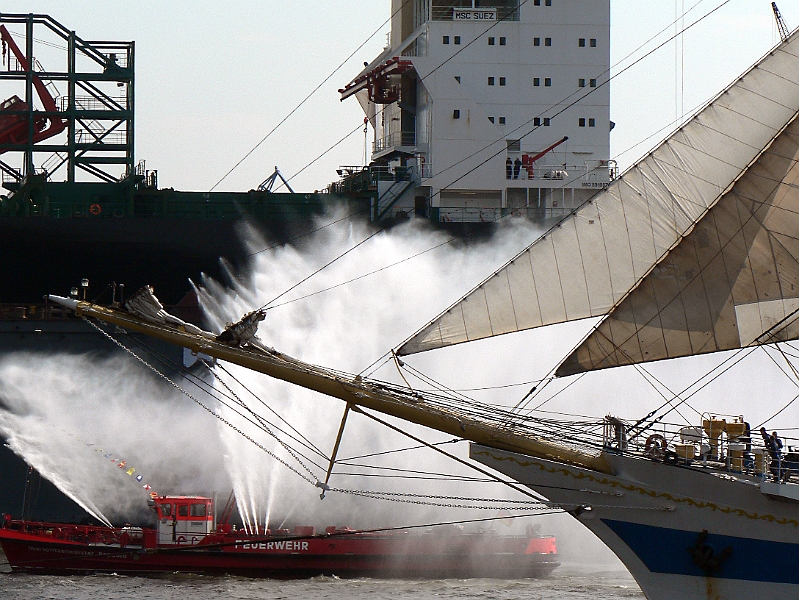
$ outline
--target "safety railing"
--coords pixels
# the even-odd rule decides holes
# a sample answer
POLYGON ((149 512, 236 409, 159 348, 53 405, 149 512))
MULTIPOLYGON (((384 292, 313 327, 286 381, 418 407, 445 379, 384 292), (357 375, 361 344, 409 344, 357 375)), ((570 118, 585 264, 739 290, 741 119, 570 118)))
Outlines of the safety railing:
POLYGON ((542 164, 538 162, 525 166, 522 157, 517 162, 513 160, 505 166, 505 175, 507 180, 520 180, 551 181, 557 187, 567 184, 571 187, 578 182, 581 187, 602 189, 618 177, 618 168, 615 161, 604 161, 580 165, 556 164, 542 164))
POLYGON ((415 132, 394 132, 383 137, 375 141, 373 145, 373 152, 378 153, 391 148, 400 147, 413 147, 416 143, 416 137, 415 132))

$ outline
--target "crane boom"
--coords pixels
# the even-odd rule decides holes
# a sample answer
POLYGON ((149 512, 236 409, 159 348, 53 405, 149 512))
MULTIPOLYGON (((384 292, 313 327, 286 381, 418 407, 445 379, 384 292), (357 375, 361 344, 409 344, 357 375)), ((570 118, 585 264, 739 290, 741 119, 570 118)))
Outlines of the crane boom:
POLYGON ((779 33, 782 41, 785 41, 789 36, 789 32, 784 20, 777 6, 776 2, 772 2, 771 4, 779 33))

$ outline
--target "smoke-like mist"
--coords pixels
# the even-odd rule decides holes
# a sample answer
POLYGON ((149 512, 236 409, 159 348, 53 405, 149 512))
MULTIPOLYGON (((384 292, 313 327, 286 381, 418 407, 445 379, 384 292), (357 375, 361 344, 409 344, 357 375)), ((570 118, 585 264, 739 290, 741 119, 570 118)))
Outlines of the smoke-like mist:
POLYGON ((102 520, 126 520, 141 516, 146 509, 147 491, 141 486, 149 485, 158 492, 199 492, 228 487, 215 425, 199 413, 191 402, 152 375, 136 362, 124 358, 98 359, 92 355, 50 355, 20 353, 0 358, 0 430, 7 438, 9 447, 91 514, 102 520), (118 468, 121 460, 125 461, 125 468, 118 468))
MULTIPOLYGON (((365 226, 349 223, 320 230, 302 249, 288 246, 257 252, 268 245, 251 232, 247 234, 254 256, 249 275, 233 278, 228 286, 206 280, 199 289, 201 303, 215 330, 278 297, 258 333, 267 344, 302 360, 357 374, 480 281, 538 234, 528 228, 508 228, 488 243, 465 247, 448 244, 430 252, 424 252, 446 240, 447 236, 411 225, 381 233, 284 296, 280 294, 371 234, 365 226), (415 255, 420 256, 369 276, 362 276, 415 255)), ((236 494, 249 519, 271 516, 270 526, 279 526, 283 520, 364 527, 470 517, 471 513, 437 510, 425 505, 372 500, 331 492, 323 502, 314 488, 227 427, 220 426, 236 494)), ((504 497, 508 493, 498 485, 437 481, 422 478, 442 474, 479 475, 426 448, 360 460, 357 467, 337 463, 330 486, 357 490, 483 497, 504 497), (422 471, 431 475, 405 472, 422 471)), ((310 439, 324 454, 330 454, 344 409, 344 403, 240 368, 225 367, 251 391, 310 439)), ((337 458, 342 459, 418 445, 412 441, 351 412, 337 458)), ((219 377, 252 407, 275 422, 247 391, 221 373, 219 377)), ((476 379, 471 366, 454 364, 448 366, 450 385, 464 375, 470 382, 476 379)), ((303 451, 316 465, 304 460, 316 478, 323 479, 328 465, 322 457, 303 451)), ((399 427, 433 442, 449 439, 439 434, 398 422, 399 427)), ((487 378, 509 380, 520 367, 510 362, 487 378)), ((392 362, 375 373, 375 377, 402 383, 392 362)), ((255 431, 226 411, 225 416, 249 433, 255 431)), ((466 445, 444 447, 465 458, 466 445)), ((278 448, 281 458, 303 470, 282 448, 278 448)))
MULTIPOLYGON (((100 360, 92 356, 17 354, 0 360, 0 429, 16 452, 92 514, 102 519, 129 520, 145 513, 146 483, 160 493, 207 493, 235 488, 243 520, 249 523, 371 526, 469 518, 474 512, 439 510, 424 505, 379 501, 334 492, 321 502, 318 489, 306 482, 128 357, 100 360), (106 456, 127 462, 123 470, 106 456)), ((530 230, 509 227, 490 242, 461 248, 451 244, 423 253, 448 238, 410 225, 379 234, 275 303, 259 333, 266 343, 302 359, 349 372, 359 372, 500 265, 536 234, 530 230), (379 273, 296 302, 285 302, 344 282, 420 253, 424 254, 379 273)), ((249 272, 234 279, 227 287, 213 281, 202 281, 201 301, 215 330, 277 296, 369 234, 366 227, 349 223, 322 229, 300 249, 288 246, 255 254, 249 272)), ((349 489, 499 498, 507 493, 501 486, 449 483, 427 479, 442 474, 476 474, 429 450, 414 450, 337 465, 330 486, 349 489)), ((289 431, 259 401, 265 402, 327 456, 331 452, 344 407, 343 403, 231 366, 227 367, 258 399, 224 373, 217 374, 247 405, 285 431, 289 431)), ((338 455, 339 459, 417 445, 412 441, 351 413, 338 455)), ((305 474, 304 470, 275 441, 208 397, 189 387, 190 392, 305 474)), ((327 461, 279 433, 280 437, 304 455, 302 459, 316 478, 324 479, 327 461)), ((449 365, 448 382, 480 380, 468 365, 449 365)), ((525 368, 511 361, 486 378, 507 381, 525 368)), ((268 245, 250 230, 247 235, 254 252, 268 245)), ((375 373, 379 378, 399 380, 392 365, 375 373)), ((411 428, 432 442, 446 440, 442 435, 411 428)), ((446 449, 465 458, 466 444, 445 445, 446 449)), ((230 394, 217 380, 218 392, 230 394)))

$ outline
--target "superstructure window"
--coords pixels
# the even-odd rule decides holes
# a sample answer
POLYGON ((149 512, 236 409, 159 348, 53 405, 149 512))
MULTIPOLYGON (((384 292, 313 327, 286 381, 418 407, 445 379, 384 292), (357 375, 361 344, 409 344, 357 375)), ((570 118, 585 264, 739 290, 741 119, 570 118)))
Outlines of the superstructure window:
POLYGON ((540 46, 541 40, 541 38, 539 37, 534 37, 533 41, 533 45, 537 47, 540 46))
POLYGON ((541 118, 539 117, 535 117, 534 120, 534 126, 540 126, 541 124, 541 118))
POLYGON ((544 118, 543 121, 543 126, 550 126, 551 119, 549 118, 544 118))
POLYGON ((597 39, 593 38, 591 38, 590 41, 590 47, 597 47, 597 39))
POLYGON ((540 78, 536 77, 534 78, 533 79, 533 86, 537 87, 540 86, 540 78))
POLYGON ((502 116, 500 116, 499 119, 499 125, 505 125, 506 123, 506 117, 502 116))
POLYGON ((595 127, 596 121, 595 123, 595 118, 589 118, 588 122, 588 126, 591 127, 595 127))
POLYGON ((546 38, 545 39, 545 46, 550 47, 552 46, 552 38, 548 37, 546 38))
POLYGON ((491 86, 495 85, 495 78, 493 77, 488 77, 488 85, 491 86))
POLYGON ((545 78, 544 81, 544 85, 547 87, 551 87, 552 83, 552 82, 551 78, 545 78))
POLYGON ((454 78, 456 81, 456 82, 460 84, 461 82, 461 77, 459 76, 454 76, 454 78))
POLYGON ((454 44, 456 45, 460 45, 461 43, 461 36, 454 36, 454 44))
POLYGON ((586 125, 586 119, 584 118, 579 118, 578 123, 579 127, 585 127, 586 125))
POLYGON ((545 0, 545 5, 548 6, 552 6, 552 0, 545 0))
POLYGON ((450 42, 450 37, 445 35, 442 39, 442 43, 447 46, 450 42))
POLYGON ((593 78, 589 81, 590 87, 597 87, 597 80, 593 78))
POLYGON ((501 86, 505 86, 506 84, 506 77, 500 77, 499 80, 499 85, 501 86))
POLYGON ((488 45, 491 46, 495 45, 495 38, 493 37, 488 37, 488 45))
POLYGON ((189 505, 185 504, 180 504, 182 505, 178 505, 178 516, 180 517, 184 517, 188 516, 189 505))
POLYGON ((501 46, 505 46, 506 44, 506 37, 500 37, 499 40, 499 45, 501 46))
POLYGON ((580 78, 578 81, 579 88, 580 87, 585 87, 586 85, 586 81, 584 78, 580 78))
POLYGON ((206 517, 206 503, 194 503, 190 505, 190 517, 206 517))
POLYGON ((534 0, 533 4, 535 5, 533 6, 540 6, 541 4, 541 0, 534 0))
POLYGON ((453 119, 460 119, 460 110, 458 109, 454 109, 453 112, 453 119))
POLYGON ((581 47, 586 47, 586 39, 584 38, 579 38, 578 42, 578 46, 581 47))
POLYGON ((489 116, 488 119, 491 123, 495 123, 495 117, 493 116, 489 116))

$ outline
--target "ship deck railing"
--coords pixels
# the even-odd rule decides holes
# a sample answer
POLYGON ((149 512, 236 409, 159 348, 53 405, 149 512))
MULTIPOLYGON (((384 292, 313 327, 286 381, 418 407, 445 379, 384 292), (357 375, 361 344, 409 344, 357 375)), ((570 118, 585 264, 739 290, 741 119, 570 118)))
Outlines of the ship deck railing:
MULTIPOLYGON (((2 303, 0 306, 0 321, 52 321, 79 320, 83 317, 76 316, 73 311, 59 305, 48 303, 31 304, 29 303, 2 303)), ((185 320, 188 318, 186 308, 179 305, 165 307, 168 312, 179 316, 185 320)))
POLYGON ((443 223, 484 223, 497 222, 503 219, 526 219, 537 222, 552 220, 559 220, 571 213, 574 209, 565 207, 542 207, 532 205, 528 206, 508 207, 468 206, 445 206, 433 207, 433 220, 443 223))
POLYGON ((51 540, 94 545, 117 546, 143 546, 145 542, 145 530, 139 527, 114 527, 90 525, 70 524, 6 519, 3 524, 4 529, 51 540))
POLYGON ((771 455, 757 431, 739 436, 718 436, 716 444, 711 444, 708 435, 702 427, 674 424, 662 425, 657 429, 644 426, 630 426, 613 417, 605 417, 601 446, 605 452, 680 466, 733 475, 754 481, 771 481, 775 483, 787 483, 799 479, 799 439, 782 437, 783 449, 778 458, 771 455))

